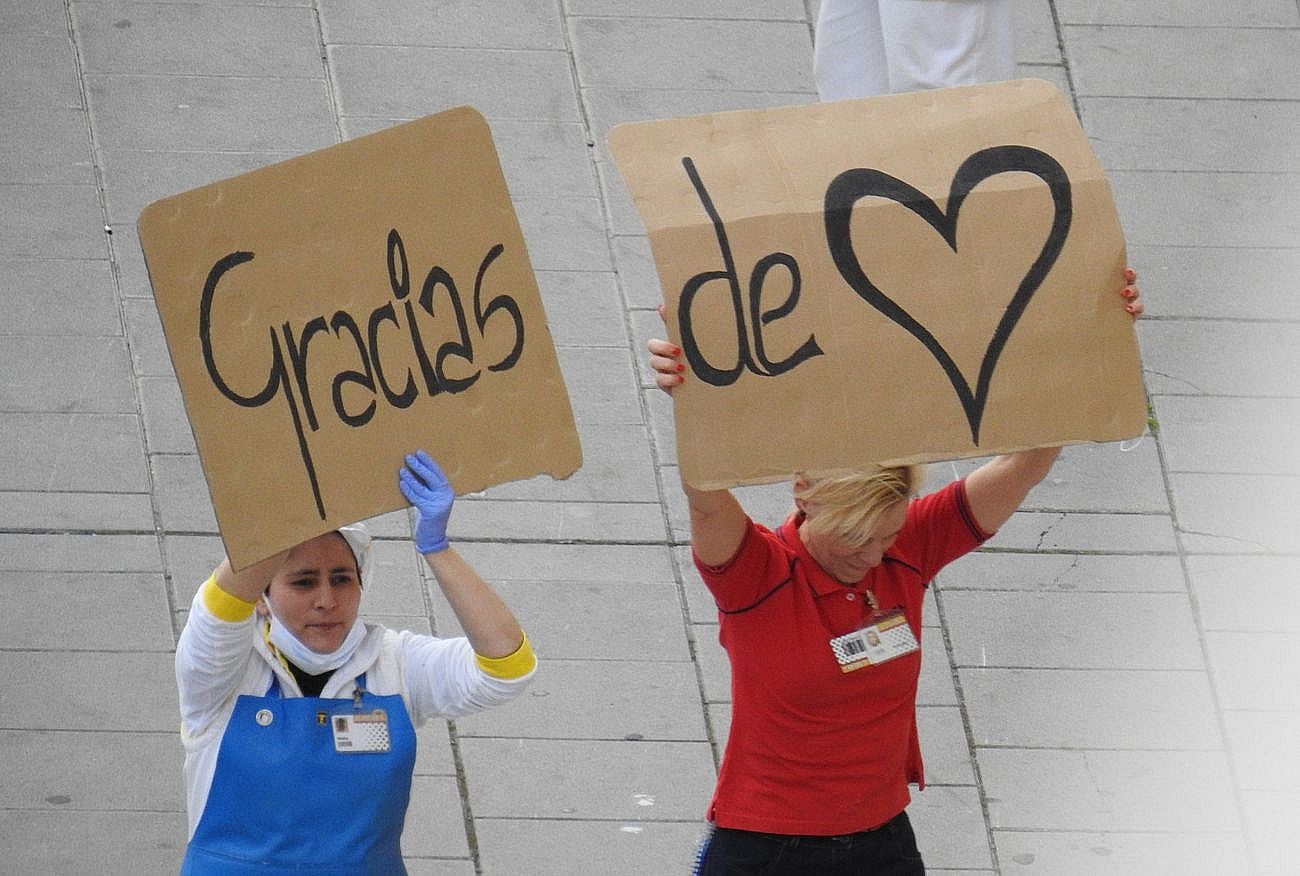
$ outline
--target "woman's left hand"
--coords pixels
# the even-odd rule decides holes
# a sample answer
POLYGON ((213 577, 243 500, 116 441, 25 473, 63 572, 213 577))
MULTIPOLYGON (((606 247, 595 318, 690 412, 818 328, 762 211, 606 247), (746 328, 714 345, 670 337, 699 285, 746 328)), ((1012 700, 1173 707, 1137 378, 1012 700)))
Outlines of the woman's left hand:
POLYGON ((455 497, 454 490, 438 465, 424 450, 405 456, 405 465, 399 472, 399 487, 404 495, 417 510, 417 522, 415 530, 416 548, 423 554, 437 553, 446 550, 449 546, 446 534, 450 514, 455 497))

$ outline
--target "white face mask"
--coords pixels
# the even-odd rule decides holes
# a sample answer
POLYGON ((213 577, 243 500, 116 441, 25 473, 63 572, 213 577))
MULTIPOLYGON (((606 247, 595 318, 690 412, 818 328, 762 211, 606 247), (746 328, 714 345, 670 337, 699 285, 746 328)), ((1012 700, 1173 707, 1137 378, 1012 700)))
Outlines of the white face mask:
POLYGON ((321 654, 312 650, 298 639, 271 611, 271 622, 269 638, 279 652, 290 662, 310 675, 318 675, 335 670, 346 663, 350 659, 365 637, 366 627, 359 617, 338 649, 326 654, 321 654))

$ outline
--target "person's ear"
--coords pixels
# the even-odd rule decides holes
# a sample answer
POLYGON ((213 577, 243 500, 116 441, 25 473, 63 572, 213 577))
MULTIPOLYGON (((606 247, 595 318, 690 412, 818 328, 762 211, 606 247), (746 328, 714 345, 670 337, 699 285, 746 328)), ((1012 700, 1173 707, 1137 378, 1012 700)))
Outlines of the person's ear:
POLYGON ((261 619, 267 619, 270 615, 270 609, 265 592, 258 600, 256 604, 256 614, 261 619))

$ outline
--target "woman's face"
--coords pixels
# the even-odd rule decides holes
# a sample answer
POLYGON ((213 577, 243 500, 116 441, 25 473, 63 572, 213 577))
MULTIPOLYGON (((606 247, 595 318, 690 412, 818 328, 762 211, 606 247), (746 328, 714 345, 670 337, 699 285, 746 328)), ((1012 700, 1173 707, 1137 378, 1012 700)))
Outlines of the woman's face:
POLYGON ((867 539, 851 544, 831 535, 808 531, 807 523, 819 513, 816 504, 811 504, 805 508, 806 522, 799 530, 807 550, 823 569, 838 581, 845 584, 857 584, 869 570, 882 562, 885 553, 893 544, 906 519, 907 501, 899 501, 884 511, 879 518, 875 531, 867 539))
POLYGON ((290 551, 283 565, 273 578, 267 592, 267 599, 280 622, 311 650, 321 654, 329 653, 340 647, 357 618, 361 593, 361 584, 354 555, 341 535, 334 531, 298 545, 290 551))

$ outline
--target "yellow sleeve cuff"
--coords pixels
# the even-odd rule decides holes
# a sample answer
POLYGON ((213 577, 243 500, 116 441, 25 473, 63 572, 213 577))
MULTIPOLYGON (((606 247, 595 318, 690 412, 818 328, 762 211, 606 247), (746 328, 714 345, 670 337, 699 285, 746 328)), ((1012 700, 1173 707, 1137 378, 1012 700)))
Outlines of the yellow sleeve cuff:
POLYGON ((503 679, 515 679, 523 677, 532 672, 537 664, 537 660, 525 633, 518 649, 509 655, 498 658, 489 658, 475 652, 476 660, 479 666, 486 674, 503 679))
POLYGON ((215 573, 201 586, 200 593, 204 607, 216 617, 221 620, 232 623, 239 622, 247 619, 254 613, 255 603, 249 603, 225 591, 217 585, 215 573))

